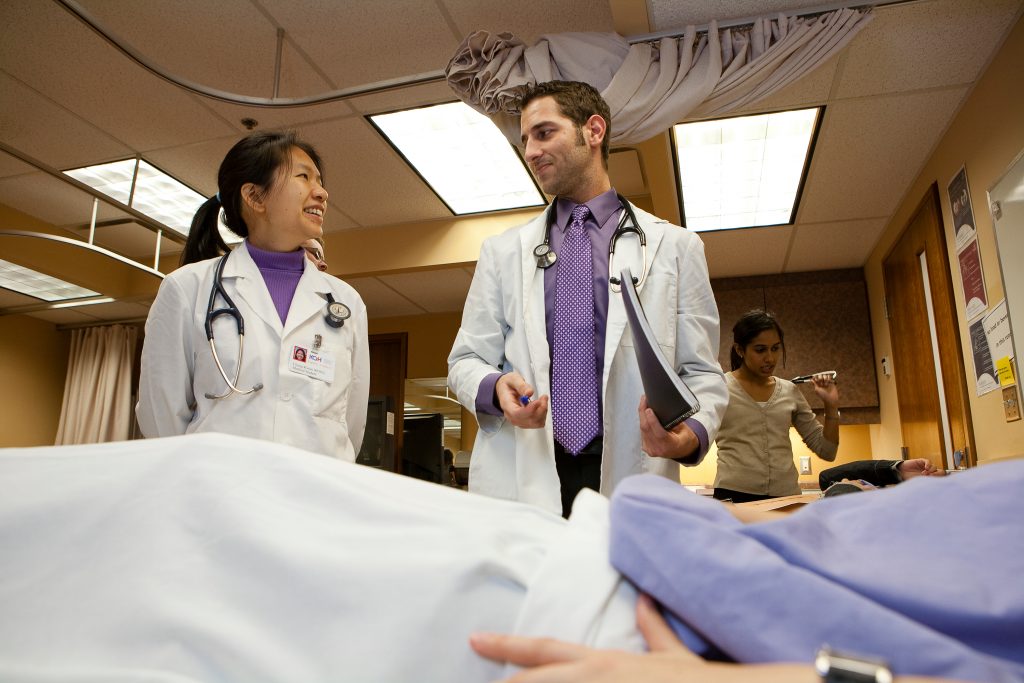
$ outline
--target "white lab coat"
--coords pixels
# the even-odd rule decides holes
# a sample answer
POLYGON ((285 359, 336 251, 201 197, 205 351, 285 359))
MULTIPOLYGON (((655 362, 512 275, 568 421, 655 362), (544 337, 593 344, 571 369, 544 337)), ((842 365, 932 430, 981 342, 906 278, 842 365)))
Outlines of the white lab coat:
MULTIPOLYGON (((244 390, 262 382, 263 389, 245 396, 234 394, 213 401, 204 394, 223 394, 227 387, 215 363, 203 328, 218 258, 188 265, 171 273, 162 284, 147 319, 137 410, 139 424, 146 438, 210 431, 247 436, 290 445, 354 462, 361 446, 366 419, 369 383, 369 362, 366 309, 357 292, 349 284, 318 270, 307 260, 283 326, 262 276, 247 249, 241 246, 232 251, 223 271, 222 284, 244 318, 243 364, 237 386, 244 390), (293 346, 313 349, 316 335, 321 335, 320 351, 334 359, 334 379, 330 382, 306 376, 288 369, 293 346), (350 308, 351 316, 339 329, 326 324, 327 293, 350 308)), ((239 338, 233 317, 219 316, 213 326, 219 356, 229 379, 235 375, 239 338)), ((227 306, 219 296, 214 308, 227 306)))
MULTIPOLYGON (((464 407, 474 412, 479 383, 493 372, 519 372, 535 389, 535 396, 550 395, 550 351, 546 336, 543 270, 538 268, 532 250, 544 240, 546 212, 527 224, 485 240, 464 310, 462 323, 449 358, 449 384, 464 407)), ((700 239, 696 235, 634 207, 634 212, 647 237, 647 274, 638 292, 647 317, 664 353, 698 398, 701 410, 693 416, 708 432, 709 441, 714 439, 729 399, 718 357, 719 319, 700 239)), ((679 465, 671 459, 650 457, 642 452, 637 408, 643 391, 621 295, 610 293, 602 383, 604 430, 601 493, 607 496, 624 477, 645 471, 678 480, 679 465)), ((532 503, 557 513, 561 511, 560 485, 555 465, 550 410, 543 429, 516 429, 501 416, 477 414, 480 429, 472 452, 469 479, 470 491, 532 503)), ((638 272, 642 260, 638 240, 630 235, 619 239, 611 269, 616 275, 624 266, 638 272)))

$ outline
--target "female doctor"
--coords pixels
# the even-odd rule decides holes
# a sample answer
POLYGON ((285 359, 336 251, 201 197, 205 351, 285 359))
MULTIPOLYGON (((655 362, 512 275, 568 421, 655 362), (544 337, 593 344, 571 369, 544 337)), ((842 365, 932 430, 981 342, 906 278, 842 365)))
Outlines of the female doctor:
POLYGON ((353 462, 362 444, 370 382, 366 311, 359 294, 348 284, 322 271, 306 259, 302 243, 321 236, 328 195, 322 184, 320 158, 314 149, 288 132, 259 132, 242 139, 228 152, 218 171, 218 194, 203 204, 195 215, 179 268, 164 280, 149 314, 143 351, 137 417, 146 438, 207 431, 244 435, 295 446, 353 462), (226 227, 245 240, 229 252, 218 232, 218 217, 222 208, 226 227))

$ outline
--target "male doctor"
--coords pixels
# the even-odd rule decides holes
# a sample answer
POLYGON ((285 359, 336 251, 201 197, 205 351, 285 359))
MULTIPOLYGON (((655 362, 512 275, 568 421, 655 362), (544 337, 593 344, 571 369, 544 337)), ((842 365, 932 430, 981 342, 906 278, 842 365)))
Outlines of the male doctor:
POLYGON ((469 481, 470 491, 532 503, 567 517, 577 492, 588 487, 607 495, 628 475, 649 471, 677 480, 679 464, 699 464, 715 435, 729 398, 718 361, 719 319, 700 239, 691 233, 631 206, 647 242, 645 258, 635 233, 623 233, 612 258, 608 252, 625 210, 607 175, 610 110, 597 91, 586 83, 553 81, 527 88, 520 100, 521 130, 526 159, 544 192, 555 197, 552 207, 531 222, 484 241, 461 325, 449 358, 449 384, 465 407, 476 414, 480 427, 471 458, 469 481), (646 403, 620 293, 610 294, 609 272, 617 276, 623 266, 645 275, 638 289, 647 318, 672 366, 686 381, 700 402, 700 412, 666 432, 646 403), (553 260, 537 258, 535 248, 546 244, 556 256, 553 260))

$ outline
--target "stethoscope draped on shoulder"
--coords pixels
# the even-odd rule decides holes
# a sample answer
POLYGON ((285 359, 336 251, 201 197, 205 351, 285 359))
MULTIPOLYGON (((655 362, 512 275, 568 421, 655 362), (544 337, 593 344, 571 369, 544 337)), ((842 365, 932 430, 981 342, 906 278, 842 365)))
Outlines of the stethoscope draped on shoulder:
MULTIPOLYGON (((639 278, 633 277, 634 285, 640 287, 644 280, 647 267, 646 237, 637 220, 630 204, 621 194, 616 194, 623 209, 622 215, 609 243, 609 269, 613 272, 613 262, 617 241, 622 237, 629 234, 635 234, 639 242, 642 258, 642 266, 639 271, 639 278)), ((535 247, 533 252, 538 268, 547 269, 556 263, 557 255, 550 246, 550 236, 552 227, 556 220, 556 202, 552 201, 548 208, 547 212, 543 242, 535 247)), ((609 285, 612 292, 621 292, 621 282, 618 276, 609 275, 609 285)))
MULTIPOLYGON (((205 319, 205 331, 215 363, 228 388, 223 394, 217 395, 205 392, 205 397, 212 400, 225 398, 233 393, 244 395, 255 393, 263 388, 263 383, 258 383, 245 391, 237 386, 243 360, 244 334, 244 318, 223 286, 223 271, 231 251, 221 256, 216 266, 205 319), (213 323, 216 318, 223 315, 231 316, 235 320, 238 333, 238 357, 233 380, 228 378, 217 353, 213 330, 213 323), (215 308, 218 294, 224 300, 225 308, 215 308)), ((332 328, 341 328, 351 315, 350 308, 343 303, 334 300, 333 296, 329 291, 326 295, 327 307, 325 322, 332 328)))

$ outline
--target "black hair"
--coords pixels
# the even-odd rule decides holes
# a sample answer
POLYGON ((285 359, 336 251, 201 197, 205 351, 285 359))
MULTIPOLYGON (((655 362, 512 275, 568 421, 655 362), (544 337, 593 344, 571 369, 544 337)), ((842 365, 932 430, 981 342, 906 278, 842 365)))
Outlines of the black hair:
POLYGON ((783 331, 773 314, 765 310, 755 309, 742 315, 732 328, 734 345, 730 349, 731 370, 736 370, 743 364, 743 360, 737 352, 735 346, 739 345, 743 349, 754 340, 758 335, 767 330, 775 330, 782 344, 783 354, 783 366, 785 366, 786 354, 783 331))
POLYGON ((239 237, 248 237, 249 230, 242 216, 241 187, 251 182, 264 194, 270 191, 277 180, 279 169, 290 166, 292 147, 298 148, 307 153, 322 175, 322 162, 320 156, 312 146, 298 139, 295 133, 286 131, 260 131, 241 139, 228 151, 218 170, 218 193, 202 204, 194 216, 180 261, 180 266, 215 257, 227 252, 229 248, 221 237, 217 226, 220 209, 224 209, 224 225, 239 237))
POLYGON ((576 81, 549 81, 525 86, 520 93, 518 103, 520 113, 533 100, 549 96, 554 99, 562 115, 571 120, 576 125, 578 142, 583 143, 581 128, 594 114, 599 115, 604 119, 606 126, 605 134, 601 144, 602 160, 606 169, 610 150, 611 126, 611 118, 609 106, 596 89, 588 83, 576 81))

